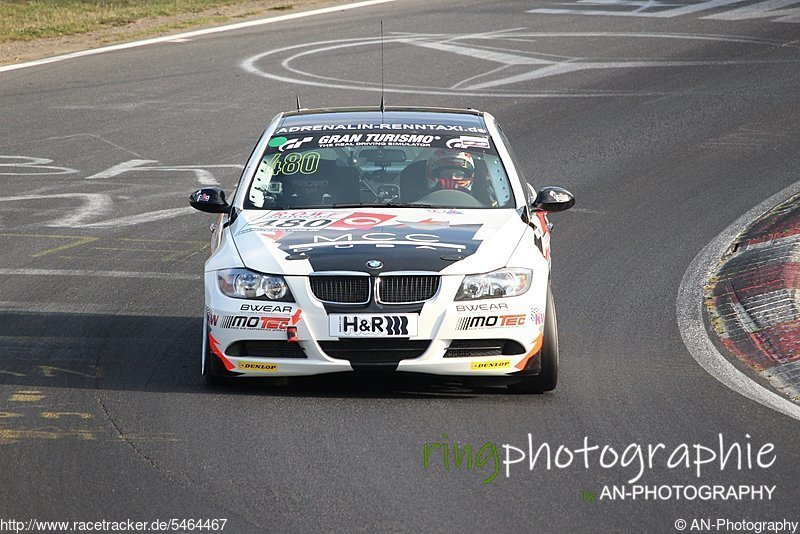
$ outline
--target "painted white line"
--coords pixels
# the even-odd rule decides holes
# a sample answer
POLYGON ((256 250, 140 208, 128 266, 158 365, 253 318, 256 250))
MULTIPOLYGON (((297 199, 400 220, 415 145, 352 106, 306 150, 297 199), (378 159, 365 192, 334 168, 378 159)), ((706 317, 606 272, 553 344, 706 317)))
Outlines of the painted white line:
POLYGON ((7 201, 22 201, 67 198, 78 198, 84 200, 84 204, 69 215, 48 223, 47 226, 54 227, 79 227, 84 226, 83 222, 87 219, 95 218, 112 211, 113 202, 108 195, 96 193, 66 193, 60 194, 29 195, 8 197, 0 197, 0 202, 7 201))
POLYGON ((772 207, 800 192, 800 180, 794 184, 767 199, 740 217, 712 240, 694 259, 685 273, 681 282, 676 302, 677 322, 684 343, 692 356, 702 368, 724 385, 747 398, 800 421, 800 406, 763 387, 741 372, 718 351, 709 337, 703 322, 704 285, 731 242, 754 220, 772 207))
POLYGON ((105 170, 87 177, 85 179, 89 180, 114 178, 128 172, 147 171, 193 172, 198 182, 202 185, 211 186, 220 185, 214 175, 206 169, 213 168, 231 168, 240 170, 244 167, 239 164, 217 164, 198 166, 183 165, 175 166, 144 166, 153 163, 160 163, 156 160, 133 159, 113 166, 105 170))
POLYGON ((238 164, 216 164, 212 165, 203 165, 202 167, 192 166, 161 166, 133 168, 129 170, 154 171, 193 172, 197 180, 201 185, 212 186, 221 185, 210 171, 206 170, 210 168, 222 168, 226 169, 231 168, 241 171, 244 165, 238 164))
POLYGON ((195 212, 194 208, 188 207, 171 208, 95 222, 85 222, 89 220, 96 219, 113 211, 113 202, 109 195, 96 193, 66 193, 62 194, 49 194, 0 197, 0 202, 25 201, 70 198, 84 199, 83 205, 79 208, 75 208, 67 216, 42 224, 43 226, 57 228, 119 228, 179 217, 195 212))
POLYGON ((707 11, 723 9, 721 13, 698 17, 702 19, 723 20, 743 20, 769 18, 774 22, 786 22, 795 23, 800 22, 800 8, 791 6, 797 5, 800 0, 759 0, 752 4, 737 8, 735 4, 740 4, 743 0, 709 0, 691 1, 686 5, 656 1, 602 0, 589 1, 579 0, 575 2, 560 4, 576 6, 571 8, 538 8, 526 12, 534 14, 583 15, 624 17, 672 18, 685 15, 700 14, 707 11), (601 9, 582 9, 588 4, 601 9), (625 11, 618 7, 637 8, 625 11), (652 7, 658 9, 664 7, 668 8, 653 11, 652 7), (610 7, 615 9, 602 9, 604 7, 610 7))
POLYGON ((197 212, 194 208, 188 206, 179 208, 172 208, 145 213, 87 224, 78 225, 75 227, 86 228, 116 228, 130 226, 173 218, 197 212))
MULTIPOLYGON (((420 39, 398 39, 398 42, 466 56, 507 65, 551 65, 556 62, 549 60, 545 60, 534 57, 506 52, 501 52, 474 47, 469 47, 463 44, 450 44, 447 42, 428 41, 420 39)), ((482 33, 468 38, 477 39, 483 37, 482 33)), ((450 42, 456 42, 458 38, 454 37, 450 42)))
POLYGON ((152 163, 158 163, 157 160, 134 159, 116 165, 93 175, 86 177, 87 180, 98 179, 106 179, 114 177, 137 168, 138 167, 152 163))
MULTIPOLYGON (((583 92, 557 91, 524 93, 503 90, 502 86, 584 70, 636 68, 734 66, 745 64, 798 63, 798 59, 758 60, 710 60, 686 61, 659 60, 637 61, 589 61, 584 58, 559 56, 557 60, 531 57, 532 51, 493 50, 484 45, 477 46, 468 44, 474 40, 486 41, 496 35, 498 39, 564 37, 592 38, 601 37, 617 38, 670 39, 735 42, 778 46, 783 42, 759 40, 748 38, 697 34, 593 32, 587 33, 557 32, 513 33, 509 29, 491 33, 438 35, 402 33, 385 39, 385 43, 399 43, 436 50, 440 52, 461 55, 507 66, 533 65, 533 71, 497 80, 465 86, 466 80, 461 80, 449 88, 392 84, 381 87, 381 83, 322 76, 293 67, 292 63, 309 56, 342 49, 380 45, 380 38, 361 38, 328 40, 289 46, 268 51, 246 59, 239 66, 249 73, 276 81, 317 87, 363 91, 414 94, 487 96, 492 97, 572 98, 636 96, 661 96, 664 92, 610 91, 583 92), (269 56, 287 56, 278 63, 288 73, 285 75, 266 71, 258 64, 269 56)), ((467 79, 473 79, 499 71, 495 66, 488 71, 467 79)), ((263 66, 271 69, 277 67, 277 60, 272 59, 263 66)))
POLYGON ((763 0, 757 4, 745 6, 728 11, 703 17, 704 19, 721 20, 742 20, 762 18, 772 18, 774 22, 788 22, 795 23, 800 22, 800 7, 790 7, 799 4, 798 0, 763 0))
POLYGON ((0 171, 4 168, 16 168, 35 169, 35 172, 0 172, 1 176, 48 176, 52 175, 77 173, 78 171, 74 169, 64 167, 50 166, 46 164, 53 163, 51 159, 23 156, 14 156, 0 155, 0 171), (2 160, 12 160, 8 163, 2 162, 2 160), (36 172, 39 170, 44 170, 49 172, 36 172))
POLYGON ((151 272, 109 271, 79 270, 49 269, 0 269, 0 275, 29 276, 73 276, 86 278, 93 277, 128 278, 153 279, 178 280, 201 280, 203 276, 197 275, 174 273, 151 272))
MULTIPOLYGON (((25 313, 43 313, 82 314, 121 315, 130 316, 178 316, 182 315, 179 310, 173 311, 166 310, 155 304, 131 307, 120 308, 119 303, 110 302, 106 304, 81 302, 52 302, 0 301, 0 312, 25 313)), ((63 338, 54 338, 53 341, 60 343, 63 338)), ((42 340, 41 335, 36 338, 42 340)))
POLYGON ((82 57, 120 50, 179 40, 187 40, 195 37, 259 26, 312 16, 360 8, 391 2, 396 0, 368 0, 351 4, 336 6, 244 22, 217 27, 198 30, 183 33, 114 45, 95 49, 81 51, 23 63, 8 65, 0 67, 0 72, 4 72, 52 63, 82 57))
MULTIPOLYGON (((199 184, 207 186, 215 186, 220 184, 216 179, 212 173, 204 169, 198 169, 192 169, 193 173, 194 172, 199 184)), ((174 168, 169 170, 183 170, 174 168)))
MULTIPOLYGON (((450 96, 463 96, 468 93, 463 90, 449 90, 435 87, 400 85, 386 85, 383 89, 378 82, 355 82, 320 76, 293 68, 289 64, 294 60, 306 55, 341 48, 380 45, 380 39, 368 38, 350 39, 301 44, 268 51, 246 59, 239 65, 242 69, 251 74, 280 82, 332 89, 340 89, 353 91, 380 92, 402 94, 450 96), (318 78, 326 81, 305 80, 295 77, 284 76, 263 71, 256 64, 268 56, 296 49, 323 44, 346 42, 346 44, 298 53, 282 61, 281 66, 291 73, 312 78, 318 78)), ((502 93, 469 91, 469 97, 569 98, 636 96, 662 96, 664 93, 646 93, 627 91, 618 91, 599 93, 502 93)), ((385 43, 409 39, 403 38, 385 38, 385 43)))
MULTIPOLYGON (((645 12, 640 9, 635 11, 624 12, 620 11, 584 10, 562 9, 553 9, 547 8, 530 10, 528 13, 550 14, 568 14, 601 15, 628 16, 641 17, 668 18, 695 13, 722 7, 741 2, 741 0, 705 0, 691 5, 675 7, 667 10, 655 12, 645 12)), ((613 2, 612 4, 618 4, 618 2, 613 2)))
POLYGON ((52 140, 61 140, 82 137, 87 137, 91 139, 95 139, 100 141, 120 150, 137 157, 141 157, 140 155, 99 135, 88 133, 80 133, 78 134, 74 134, 62 136, 57 136, 49 137, 44 139, 45 141, 52 140))
MULTIPOLYGON (((729 66, 751 64, 747 61, 736 61, 720 60, 718 61, 642 61, 620 62, 565 62, 556 64, 513 76, 488 82, 461 87, 467 91, 484 89, 550 77, 585 70, 638 68, 696 67, 711 66, 729 66)), ((757 64, 766 64, 757 60, 757 64)))

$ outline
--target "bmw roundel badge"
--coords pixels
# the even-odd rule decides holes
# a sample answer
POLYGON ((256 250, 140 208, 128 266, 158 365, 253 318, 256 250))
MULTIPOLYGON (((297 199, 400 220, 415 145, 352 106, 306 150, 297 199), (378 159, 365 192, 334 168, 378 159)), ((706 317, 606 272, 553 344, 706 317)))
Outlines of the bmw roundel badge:
POLYGON ((374 259, 366 262, 367 267, 371 269, 381 269, 383 266, 383 262, 374 259))

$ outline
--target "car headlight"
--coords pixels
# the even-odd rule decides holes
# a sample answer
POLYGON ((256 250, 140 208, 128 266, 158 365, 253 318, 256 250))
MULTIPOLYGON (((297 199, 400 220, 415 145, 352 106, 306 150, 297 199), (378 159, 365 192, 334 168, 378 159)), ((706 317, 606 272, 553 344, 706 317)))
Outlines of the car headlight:
POLYGON ((281 275, 263 274, 246 269, 237 268, 222 270, 217 272, 218 287, 223 294, 231 298, 266 300, 289 302, 294 301, 285 280, 281 275))
POLYGON ((532 270, 519 268, 506 268, 483 274, 466 276, 455 299, 457 301, 517 296, 526 292, 530 287, 532 279, 532 270))

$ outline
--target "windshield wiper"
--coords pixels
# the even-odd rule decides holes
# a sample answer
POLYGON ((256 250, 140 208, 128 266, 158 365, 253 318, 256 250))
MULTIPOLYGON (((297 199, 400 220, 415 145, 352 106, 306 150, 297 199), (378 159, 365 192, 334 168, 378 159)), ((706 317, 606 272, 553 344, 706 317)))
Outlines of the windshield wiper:
POLYGON ((329 205, 329 207, 336 208, 358 208, 362 207, 373 208, 377 208, 390 206, 390 204, 380 203, 337 203, 329 205))
POLYGON ((388 203, 347 203, 333 204, 329 207, 336 208, 410 208, 446 208, 446 206, 428 204, 410 203, 398 203, 390 202, 388 203))

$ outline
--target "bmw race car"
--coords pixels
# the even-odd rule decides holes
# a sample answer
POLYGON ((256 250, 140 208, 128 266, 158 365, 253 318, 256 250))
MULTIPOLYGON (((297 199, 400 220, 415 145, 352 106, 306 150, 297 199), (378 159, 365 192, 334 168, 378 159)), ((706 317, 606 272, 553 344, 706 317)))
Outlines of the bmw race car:
POLYGON ((550 226, 546 213, 570 209, 574 196, 560 187, 533 188, 526 183, 503 132, 490 114, 474 110, 391 107, 305 110, 280 113, 267 126, 246 165, 230 203, 220 188, 202 188, 191 195, 190 204, 198 210, 219 214, 213 229, 212 252, 205 265, 205 306, 202 372, 209 384, 242 377, 279 377, 366 370, 472 377, 503 377, 511 390, 542 393, 557 386, 558 344, 555 307, 550 287, 550 226))

